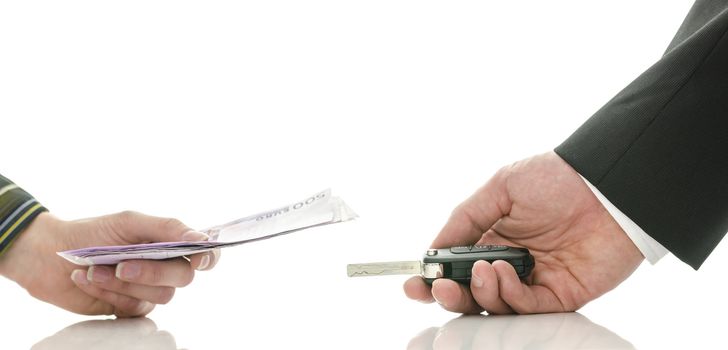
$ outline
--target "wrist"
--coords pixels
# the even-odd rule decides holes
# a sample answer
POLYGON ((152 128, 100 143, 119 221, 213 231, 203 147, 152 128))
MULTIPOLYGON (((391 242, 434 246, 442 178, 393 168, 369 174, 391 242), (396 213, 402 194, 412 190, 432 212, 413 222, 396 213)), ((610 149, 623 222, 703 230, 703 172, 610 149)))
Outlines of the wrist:
POLYGON ((18 235, 0 258, 0 275, 10 279, 27 289, 32 284, 33 278, 38 274, 33 271, 37 271, 36 267, 40 264, 41 257, 45 254, 54 253, 51 241, 47 239, 57 231, 58 226, 61 221, 47 212, 44 212, 39 214, 28 226, 25 230, 18 235))
POLYGON ((641 254, 650 264, 654 265, 663 257, 667 254, 668 250, 650 236, 636 223, 628 216, 619 209, 594 186, 587 179, 580 175, 584 182, 608 212, 634 244, 641 254))

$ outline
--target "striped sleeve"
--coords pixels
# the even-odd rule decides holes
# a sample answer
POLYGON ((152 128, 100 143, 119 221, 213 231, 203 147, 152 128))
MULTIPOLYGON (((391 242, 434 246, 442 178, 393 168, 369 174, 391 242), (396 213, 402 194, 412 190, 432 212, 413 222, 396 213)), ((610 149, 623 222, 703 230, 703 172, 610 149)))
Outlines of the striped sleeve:
POLYGON ((7 250, 13 241, 30 223, 40 213, 47 210, 34 198, 29 194, 6 178, 0 174, 0 256, 7 250))

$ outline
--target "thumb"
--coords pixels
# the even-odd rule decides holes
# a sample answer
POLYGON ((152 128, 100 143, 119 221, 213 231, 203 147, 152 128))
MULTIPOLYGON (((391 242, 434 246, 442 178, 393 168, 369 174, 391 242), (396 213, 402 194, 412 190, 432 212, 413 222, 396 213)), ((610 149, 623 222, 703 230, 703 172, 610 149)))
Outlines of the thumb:
POLYGON ((435 239, 432 244, 432 248, 441 248, 467 244, 474 244, 481 238, 483 234, 501 218, 509 213, 512 204, 506 186, 506 179, 509 171, 505 168, 499 171, 484 185, 465 201, 455 208, 447 222, 435 239))
POLYGON ((201 232, 196 231, 174 218, 167 218, 157 217, 131 211, 126 211, 121 213, 112 215, 116 230, 121 235, 123 240, 135 243, 154 242, 195 241, 208 240, 209 236, 201 232))

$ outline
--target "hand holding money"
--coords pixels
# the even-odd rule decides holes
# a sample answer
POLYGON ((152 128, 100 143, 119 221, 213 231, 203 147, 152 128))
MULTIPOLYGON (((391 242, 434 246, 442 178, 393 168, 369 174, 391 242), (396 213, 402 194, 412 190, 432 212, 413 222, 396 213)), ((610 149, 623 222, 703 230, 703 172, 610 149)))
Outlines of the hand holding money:
POLYGON ((329 191, 324 191, 292 204, 211 228, 198 232, 173 219, 155 217, 133 212, 127 212, 95 218, 75 221, 63 221, 47 213, 41 213, 18 238, 0 260, 0 273, 21 285, 34 297, 74 312, 84 314, 114 314, 121 317, 139 316, 147 314, 158 304, 168 303, 177 288, 190 284, 194 276, 194 270, 208 270, 217 263, 220 248, 272 237, 311 227, 349 220, 356 216, 342 201, 331 196, 329 191), (60 259, 56 252, 63 252, 63 256, 74 263, 60 259), (157 242, 149 244, 134 244, 142 242, 157 242), (79 266, 75 263, 93 266, 79 266))
POLYGON ((158 304, 164 304, 172 298, 176 288, 189 284, 193 278, 195 269, 210 269, 217 261, 219 255, 212 251, 190 256, 189 261, 181 257, 162 261, 148 260, 131 260, 116 266, 94 266, 90 268, 81 268, 57 256, 56 251, 87 245, 120 245, 138 242, 195 240, 206 239, 206 235, 195 231, 174 219, 155 217, 133 212, 122 213, 75 221, 63 221, 47 213, 41 213, 16 240, 0 261, 0 273, 16 282, 37 298, 73 312, 84 314, 114 314, 121 317, 141 316, 147 314, 158 304))

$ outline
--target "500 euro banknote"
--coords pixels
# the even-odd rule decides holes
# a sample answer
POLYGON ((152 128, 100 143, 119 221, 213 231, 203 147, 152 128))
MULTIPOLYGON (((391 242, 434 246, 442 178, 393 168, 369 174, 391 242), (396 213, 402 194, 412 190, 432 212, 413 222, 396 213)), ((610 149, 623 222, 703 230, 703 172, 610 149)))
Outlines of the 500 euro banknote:
POLYGON ((214 226, 202 231, 212 237, 207 241, 162 242, 117 246, 108 246, 90 247, 60 252, 56 253, 74 264, 83 265, 102 265, 115 264, 124 260, 135 259, 165 259, 189 255, 208 251, 213 249, 238 245, 294 232, 309 228, 352 220, 358 216, 342 199, 331 195, 331 190, 327 189, 304 199, 282 207, 242 218, 219 226, 214 226))

